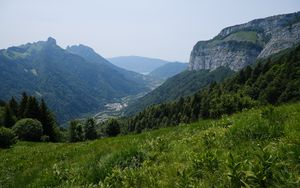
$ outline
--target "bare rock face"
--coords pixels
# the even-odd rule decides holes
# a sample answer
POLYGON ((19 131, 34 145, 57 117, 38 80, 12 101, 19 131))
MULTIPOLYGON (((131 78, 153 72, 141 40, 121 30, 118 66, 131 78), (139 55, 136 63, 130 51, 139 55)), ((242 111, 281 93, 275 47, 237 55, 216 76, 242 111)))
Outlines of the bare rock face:
POLYGON ((224 29, 213 39, 206 41, 199 41, 194 47, 191 53, 189 65, 189 70, 197 70, 206 69, 213 70, 221 66, 226 66, 236 71, 254 62, 258 58, 265 58, 284 49, 291 47, 300 42, 300 12, 295 13, 275 16, 274 16, 263 19, 259 19, 243 24, 230 27, 224 29))

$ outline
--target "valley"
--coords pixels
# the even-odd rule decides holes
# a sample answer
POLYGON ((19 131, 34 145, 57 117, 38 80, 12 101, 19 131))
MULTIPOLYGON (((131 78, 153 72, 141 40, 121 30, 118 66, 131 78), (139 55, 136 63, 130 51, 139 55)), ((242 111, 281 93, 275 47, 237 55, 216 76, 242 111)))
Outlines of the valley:
POLYGON ((92 115, 98 123, 103 122, 111 118, 113 118, 122 117, 124 114, 124 110, 129 104, 133 103, 139 99, 139 98, 143 97, 146 93, 139 93, 139 94, 131 96, 124 97, 119 100, 115 100, 117 101, 113 103, 109 103, 105 104, 105 109, 100 112, 96 113, 97 114, 92 115))
POLYGON ((176 187, 226 187, 230 188, 271 187, 300 188, 300 16, 300 12, 285 13, 256 19, 249 21, 247 15, 253 4, 250 18, 266 14, 272 9, 292 10, 282 8, 287 4, 294 8, 292 1, 267 3, 263 2, 236 2, 235 7, 223 2, 206 8, 208 1, 192 1, 188 3, 157 1, 135 3, 131 2, 91 1, 92 7, 86 7, 86 3, 81 2, 63 3, 43 1, 47 6, 34 2, 39 11, 34 8, 32 0, 28 0, 28 6, 16 4, 12 1, 1 7, 1 13, 11 18, 9 25, 0 15, 0 22, 6 23, 3 36, 11 36, 6 31, 17 35, 9 38, 10 47, 0 49, 0 188, 63 187, 113 188, 176 187), (27 40, 36 42, 24 42, 28 35, 34 35, 34 39, 46 34, 58 38, 49 37, 45 40, 27 40), (183 57, 187 49, 190 53, 188 64, 183 57), (224 27, 223 23, 235 23, 239 25, 224 27), (236 19, 243 22, 246 17, 248 22, 236 23, 236 19), (15 29, 26 25, 21 32, 15 29), (18 27, 7 27, 11 25, 18 23, 18 27), (41 27, 29 27, 34 23, 41 27), (144 54, 139 56, 121 54, 144 54), (10 14, 17 9, 18 14, 10 14), (221 25, 223 29, 216 34, 221 25), (42 27, 44 22, 48 27, 42 27), (21 41, 19 46, 15 41, 21 41), (242 11, 233 8, 239 7, 242 11))

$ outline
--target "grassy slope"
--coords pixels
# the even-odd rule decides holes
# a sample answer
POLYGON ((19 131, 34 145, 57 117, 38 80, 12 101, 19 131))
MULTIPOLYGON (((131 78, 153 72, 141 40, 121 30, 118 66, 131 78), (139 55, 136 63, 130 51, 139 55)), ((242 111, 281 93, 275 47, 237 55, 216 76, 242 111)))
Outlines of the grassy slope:
POLYGON ((130 135, 72 144, 66 143, 55 144, 51 143, 38 143, 20 142, 12 148, 7 150, 0 150, 0 184, 4 187, 34 187, 49 186, 72 187, 79 185, 91 186, 97 184, 101 186, 110 185, 114 187, 188 187, 188 185, 196 185, 202 187, 216 186, 221 187, 239 187, 243 184, 260 187, 264 185, 270 185, 282 187, 299 187, 300 177, 300 103, 291 105, 285 105, 274 108, 265 108, 247 111, 217 120, 204 120, 193 124, 157 130, 136 135, 130 135))
POLYGON ((239 41, 245 41, 255 43, 257 43, 258 37, 256 32, 252 31, 238 31, 240 32, 236 32, 231 34, 224 39, 224 41, 228 41, 232 40, 239 41))

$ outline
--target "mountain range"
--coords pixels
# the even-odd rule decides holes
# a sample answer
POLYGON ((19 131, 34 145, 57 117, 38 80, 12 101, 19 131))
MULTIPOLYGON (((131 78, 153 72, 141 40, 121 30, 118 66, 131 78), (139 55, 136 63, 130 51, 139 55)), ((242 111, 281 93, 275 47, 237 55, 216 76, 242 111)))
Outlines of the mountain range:
POLYGON ((0 75, 1 79, 0 86, 1 88, 0 93, 1 99, 6 100, 13 96, 19 98, 22 92, 26 92, 29 94, 45 99, 49 106, 54 111, 60 123, 73 118, 80 117, 82 114, 99 111, 104 108, 105 104, 116 101, 120 98, 130 95, 135 95, 140 93, 149 91, 153 86, 150 80, 139 74, 114 66, 91 49, 83 45, 70 47, 65 50, 57 45, 55 39, 49 37, 47 41, 41 41, 1 50, 0 53, 0 75))
POLYGON ((126 102, 123 106, 129 105, 124 111, 126 115, 131 115, 151 105, 174 100, 190 95, 212 83, 221 81, 231 76, 234 72, 254 63, 259 59, 264 59, 273 54, 300 43, 300 12, 290 14, 280 15, 251 21, 247 23, 230 27, 224 29, 212 40, 198 42, 192 49, 188 70, 184 71, 187 65, 182 63, 172 63, 163 60, 136 56, 127 56, 105 59, 91 48, 83 45, 68 46, 65 50, 57 45, 55 39, 49 37, 47 41, 35 42, 0 50, 0 72, 1 82, 0 99, 7 100, 12 96, 19 98, 22 92, 45 99, 58 118, 59 122, 64 122, 70 119, 79 117, 83 115, 104 111, 106 105, 115 106, 126 97, 126 102), (128 100, 128 96, 134 96, 135 102, 128 100), (155 88, 166 78, 166 82, 156 89, 155 88))

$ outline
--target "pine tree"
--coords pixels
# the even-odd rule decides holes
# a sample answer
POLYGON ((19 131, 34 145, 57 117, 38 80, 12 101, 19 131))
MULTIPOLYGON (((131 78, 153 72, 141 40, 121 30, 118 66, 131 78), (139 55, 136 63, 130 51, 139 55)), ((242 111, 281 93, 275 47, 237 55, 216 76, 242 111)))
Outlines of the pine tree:
POLYGON ((15 118, 14 118, 10 108, 9 109, 9 105, 6 105, 4 109, 3 125, 8 128, 11 128, 15 123, 15 118))
POLYGON ((31 96, 29 97, 28 98, 28 99, 26 107, 24 113, 24 117, 28 118, 39 119, 40 113, 39 104, 35 97, 31 96))
POLYGON ((97 134, 95 126, 95 120, 92 118, 88 118, 85 124, 84 130, 85 138, 85 139, 89 140, 93 140, 97 138, 97 134))
POLYGON ((18 119, 24 118, 25 112, 27 106, 28 98, 27 94, 24 92, 22 93, 22 97, 18 110, 18 119))
POLYGON ((58 141, 58 134, 57 127, 55 119, 53 115, 49 110, 44 100, 42 98, 41 103, 39 109, 39 114, 40 112, 38 119, 42 124, 43 126, 43 135, 45 135, 49 136, 49 140, 53 142, 58 141))
POLYGON ((108 119, 108 123, 105 131, 107 136, 117 136, 120 132, 120 125, 118 121, 119 120, 114 119, 110 119, 109 121, 108 119))

